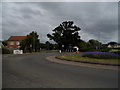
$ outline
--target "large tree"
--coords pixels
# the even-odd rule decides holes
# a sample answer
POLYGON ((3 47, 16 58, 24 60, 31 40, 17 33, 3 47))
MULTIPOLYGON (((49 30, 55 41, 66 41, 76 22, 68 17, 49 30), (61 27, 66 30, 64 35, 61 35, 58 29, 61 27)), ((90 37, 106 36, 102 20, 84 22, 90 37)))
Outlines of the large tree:
POLYGON ((70 46, 68 45, 72 46, 77 45, 80 40, 80 37, 78 31, 82 30, 77 26, 73 24, 75 23, 72 21, 64 21, 66 22, 61 22, 63 23, 58 26, 53 30, 52 29, 53 32, 51 36, 51 34, 47 34, 47 36, 50 40, 54 40, 59 46, 61 49, 63 45, 64 49, 64 50, 70 46))
POLYGON ((32 31, 32 32, 28 34, 26 39, 21 41, 21 45, 20 49, 23 49, 25 51, 29 50, 30 52, 35 51, 35 52, 40 50, 40 40, 38 39, 39 35, 38 36, 37 32, 32 31))

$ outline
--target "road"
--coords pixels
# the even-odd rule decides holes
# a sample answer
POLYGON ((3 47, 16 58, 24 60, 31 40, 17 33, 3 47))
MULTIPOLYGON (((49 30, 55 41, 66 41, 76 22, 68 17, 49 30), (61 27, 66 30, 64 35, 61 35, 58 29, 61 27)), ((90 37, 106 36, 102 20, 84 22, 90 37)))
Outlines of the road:
POLYGON ((19 55, 9 56, 3 55, 2 68, 3 71, 2 76, 3 74, 2 81, 2 87, 5 88, 117 88, 118 86, 118 71, 116 70, 109 70, 93 68, 78 66, 68 65, 51 62, 45 59, 47 58, 45 57, 59 55, 59 53, 55 52, 40 52, 42 53, 32 54, 19 55))

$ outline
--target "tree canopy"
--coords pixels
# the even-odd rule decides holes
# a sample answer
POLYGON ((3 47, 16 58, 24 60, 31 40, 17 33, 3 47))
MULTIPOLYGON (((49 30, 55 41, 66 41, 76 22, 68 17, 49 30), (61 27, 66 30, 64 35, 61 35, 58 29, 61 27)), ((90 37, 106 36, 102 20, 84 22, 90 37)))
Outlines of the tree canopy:
POLYGON ((72 21, 63 21, 65 22, 61 22, 63 23, 58 26, 53 30, 52 29, 53 33, 51 34, 47 34, 47 36, 50 40, 54 40, 59 46, 60 47, 62 47, 63 44, 65 49, 70 45, 72 46, 77 45, 80 40, 79 32, 77 32, 81 30, 82 29, 77 26, 73 24, 75 23, 72 21))
POLYGON ((30 52, 35 51, 35 52, 40 50, 40 40, 38 39, 39 35, 38 36, 37 32, 32 31, 32 32, 28 34, 26 39, 22 40, 20 44, 21 44, 20 50, 21 49, 23 49, 25 51, 29 50, 30 52))
POLYGON ((7 40, 3 40, 5 41, 2 41, 2 44, 5 46, 7 46, 7 40))
POLYGON ((52 50, 53 48, 53 44, 52 44, 48 41, 46 41, 45 44, 45 49, 48 50, 52 50))
POLYGON ((91 39, 88 41, 89 46, 97 49, 100 48, 100 47, 102 43, 97 40, 91 39))
POLYGON ((109 42, 108 44, 112 45, 117 44, 117 42, 109 42))

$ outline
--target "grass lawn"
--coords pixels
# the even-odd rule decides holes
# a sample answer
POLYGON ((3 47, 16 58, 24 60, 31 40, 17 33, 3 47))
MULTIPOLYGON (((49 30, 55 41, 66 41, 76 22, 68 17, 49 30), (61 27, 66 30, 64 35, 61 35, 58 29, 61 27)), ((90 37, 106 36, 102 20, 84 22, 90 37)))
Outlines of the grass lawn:
POLYGON ((120 49, 112 49, 108 52, 116 52, 120 51, 120 49))
POLYGON ((89 61, 93 62, 92 61, 96 62, 109 63, 114 64, 118 64, 118 59, 99 59, 93 58, 83 57, 80 55, 65 55, 67 56, 62 56, 60 57, 65 58, 73 60, 79 60, 77 61, 82 60, 89 61))

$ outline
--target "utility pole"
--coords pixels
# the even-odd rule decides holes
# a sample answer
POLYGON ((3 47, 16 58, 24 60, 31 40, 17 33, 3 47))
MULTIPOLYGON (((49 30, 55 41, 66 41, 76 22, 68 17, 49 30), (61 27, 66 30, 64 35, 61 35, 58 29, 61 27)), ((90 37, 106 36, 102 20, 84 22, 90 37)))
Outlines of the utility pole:
POLYGON ((33 34, 33 50, 35 53, 35 31, 33 34))
MULTIPOLYGON (((101 39, 101 32, 99 32, 99 42, 101 39)), ((99 43, 99 50, 101 46, 101 43, 99 43)))

